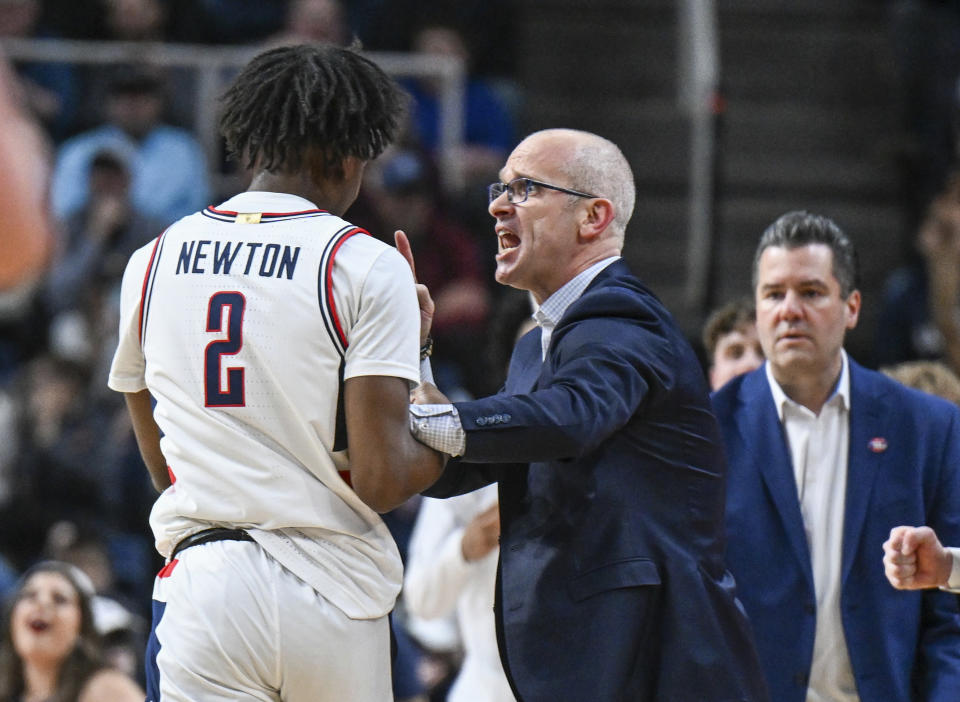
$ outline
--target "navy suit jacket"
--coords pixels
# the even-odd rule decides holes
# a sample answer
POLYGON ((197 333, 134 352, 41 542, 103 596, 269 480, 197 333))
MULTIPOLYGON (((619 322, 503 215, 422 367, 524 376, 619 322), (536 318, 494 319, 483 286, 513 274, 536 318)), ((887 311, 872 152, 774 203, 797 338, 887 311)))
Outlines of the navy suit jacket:
POLYGON ((748 624, 723 561, 724 464, 720 439, 700 364, 665 308, 619 261, 607 267, 568 309, 554 331, 546 360, 542 361, 539 328, 517 342, 504 392, 489 398, 456 404, 467 436, 465 457, 449 464, 442 478, 425 494, 447 497, 498 479, 502 534, 495 610, 501 656, 517 697, 525 701, 604 702, 753 702, 767 699, 748 624))
MULTIPOLYGON (((960 697, 960 621, 957 596, 937 591, 909 592, 895 590, 885 579, 881 548, 893 526, 929 524, 948 543, 960 543, 960 411, 947 401, 907 388, 850 360, 850 431, 847 488, 843 531, 841 608, 843 629, 861 702, 956 702, 960 697)), ((780 702, 803 702, 813 653, 816 608, 812 572, 790 453, 763 367, 759 369, 729 382, 712 397, 728 450, 727 561, 736 578, 739 595, 750 617, 772 698, 780 702)))

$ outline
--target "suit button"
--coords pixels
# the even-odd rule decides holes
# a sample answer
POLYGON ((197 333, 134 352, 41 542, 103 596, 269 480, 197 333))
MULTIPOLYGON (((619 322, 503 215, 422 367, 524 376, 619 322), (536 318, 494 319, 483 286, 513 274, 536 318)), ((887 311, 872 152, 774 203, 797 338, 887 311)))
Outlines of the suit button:
POLYGON ((806 673, 796 673, 793 677, 794 684, 798 687, 806 687, 807 683, 808 677, 806 673))
POLYGON ((814 615, 816 612, 816 606, 812 603, 808 602, 804 604, 803 609, 804 613, 810 615, 814 615))

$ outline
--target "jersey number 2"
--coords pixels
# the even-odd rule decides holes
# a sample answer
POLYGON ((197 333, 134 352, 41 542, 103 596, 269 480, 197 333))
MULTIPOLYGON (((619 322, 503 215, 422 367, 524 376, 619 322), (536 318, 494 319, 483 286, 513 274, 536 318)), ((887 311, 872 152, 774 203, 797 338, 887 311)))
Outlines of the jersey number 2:
POLYGON ((221 388, 221 368, 224 356, 236 355, 242 347, 242 327, 245 304, 245 297, 240 292, 217 292, 210 298, 207 317, 207 332, 226 332, 227 338, 209 342, 205 350, 204 369, 205 403, 207 407, 241 407, 245 405, 244 384, 244 367, 228 367, 226 373, 226 389, 221 388), (225 331, 223 321, 224 309, 229 307, 228 319, 225 331))

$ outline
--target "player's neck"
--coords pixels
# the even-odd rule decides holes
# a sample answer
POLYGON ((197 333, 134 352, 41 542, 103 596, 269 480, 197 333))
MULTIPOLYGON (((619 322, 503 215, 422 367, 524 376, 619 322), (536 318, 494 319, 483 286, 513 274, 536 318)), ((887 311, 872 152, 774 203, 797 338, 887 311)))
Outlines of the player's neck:
POLYGON ((319 184, 315 182, 306 174, 294 174, 272 173, 268 171, 261 171, 253 177, 247 191, 276 192, 285 193, 301 197, 313 203, 319 208, 339 216, 343 214, 352 202, 341 183, 324 182, 319 184))

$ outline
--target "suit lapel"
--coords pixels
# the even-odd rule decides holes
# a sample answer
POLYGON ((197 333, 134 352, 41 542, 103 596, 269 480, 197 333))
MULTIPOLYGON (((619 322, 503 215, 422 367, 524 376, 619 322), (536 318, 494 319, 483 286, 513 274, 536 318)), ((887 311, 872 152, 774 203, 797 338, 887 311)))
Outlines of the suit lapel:
POLYGON ((884 413, 877 386, 864 370, 850 360, 851 401, 849 450, 842 553, 842 570, 841 583, 845 582, 855 559, 870 500, 877 477, 881 470, 886 454, 883 446, 873 441, 888 436, 885 416, 890 416, 890 412, 884 413))
POLYGON ((746 378, 741 388, 741 402, 747 406, 742 414, 745 420, 740 428, 742 441, 747 442, 752 436, 756 443, 749 448, 748 455, 753 456, 760 474, 777 514, 782 521, 793 554, 800 563, 811 588, 813 587, 811 559, 800 508, 794 472, 785 434, 781 425, 765 373, 762 368, 746 378))
POLYGON ((504 391, 508 394, 524 394, 533 390, 539 378, 542 368, 541 329, 536 326, 518 341, 511 359, 510 367, 504 391))

